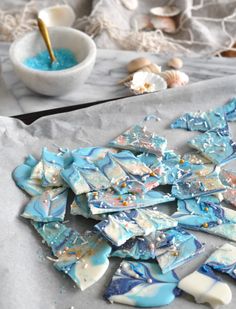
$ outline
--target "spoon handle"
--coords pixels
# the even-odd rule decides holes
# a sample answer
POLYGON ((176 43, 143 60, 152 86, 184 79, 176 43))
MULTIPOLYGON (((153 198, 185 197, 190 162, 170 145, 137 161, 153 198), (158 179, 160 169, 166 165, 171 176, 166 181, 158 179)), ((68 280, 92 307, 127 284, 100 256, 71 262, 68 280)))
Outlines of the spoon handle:
POLYGON ((38 18, 38 26, 45 43, 49 53, 50 57, 52 63, 56 61, 57 61, 52 48, 50 39, 49 35, 48 30, 45 23, 44 23, 42 19, 38 18))

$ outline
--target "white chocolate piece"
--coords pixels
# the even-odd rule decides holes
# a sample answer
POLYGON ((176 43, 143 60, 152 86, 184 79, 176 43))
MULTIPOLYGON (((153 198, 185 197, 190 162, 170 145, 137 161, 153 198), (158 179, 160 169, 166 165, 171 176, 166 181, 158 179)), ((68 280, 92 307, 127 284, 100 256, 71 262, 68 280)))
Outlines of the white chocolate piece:
POLYGON ((184 278, 179 282, 178 287, 182 290, 194 297, 197 303, 209 303, 212 308, 217 308, 218 305, 226 305, 230 303, 232 298, 232 294, 230 289, 227 284, 212 278, 203 274, 198 271, 194 271, 194 272, 184 278))

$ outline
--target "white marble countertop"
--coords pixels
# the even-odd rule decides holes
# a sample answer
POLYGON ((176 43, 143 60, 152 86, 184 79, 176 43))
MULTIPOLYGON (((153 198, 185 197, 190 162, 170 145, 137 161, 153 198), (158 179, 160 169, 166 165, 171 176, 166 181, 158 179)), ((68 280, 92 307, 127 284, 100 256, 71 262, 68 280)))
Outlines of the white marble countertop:
MULTIPOLYGON (((63 97, 45 97, 32 92, 24 86, 24 84, 18 79, 13 70, 8 55, 9 44, 4 43, 0 43, 0 55, 2 70, 2 78, 0 75, 0 115, 5 116, 13 116, 31 113, 65 107, 125 97, 133 95, 125 87, 117 84, 118 81, 127 75, 126 70, 126 65, 128 61, 139 56, 144 55, 151 59, 155 63, 161 65, 165 70, 165 64, 169 58, 150 54, 131 51, 105 50, 98 50, 97 60, 93 71, 86 83, 75 91, 63 97)), ((184 59, 184 66, 182 70, 190 76, 190 83, 228 75, 236 74, 236 58, 218 58, 214 57, 209 59, 187 58, 184 59)))

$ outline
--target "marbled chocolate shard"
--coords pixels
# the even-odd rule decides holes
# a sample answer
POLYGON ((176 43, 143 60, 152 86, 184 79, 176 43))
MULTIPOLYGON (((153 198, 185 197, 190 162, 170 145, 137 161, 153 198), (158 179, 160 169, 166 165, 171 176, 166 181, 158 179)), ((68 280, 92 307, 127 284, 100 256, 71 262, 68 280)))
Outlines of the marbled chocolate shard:
POLYGON ((121 166, 113 159, 111 153, 108 152, 103 159, 96 162, 96 164, 102 173, 108 178, 112 185, 113 184, 117 184, 117 185, 121 182, 126 180, 128 177, 128 176, 121 166))
POLYGON ((95 162, 104 158, 108 152, 115 153, 118 151, 112 148, 102 147, 86 147, 84 148, 79 148, 72 151, 72 156, 75 161, 79 158, 82 158, 88 160, 88 162, 95 162))
POLYGON ((108 217, 94 226, 95 230, 101 233, 101 235, 111 242, 114 246, 120 246, 126 242, 130 238, 137 236, 147 235, 157 230, 162 230, 177 226, 177 221, 153 208, 147 208, 145 209, 140 209, 120 212, 120 213, 108 215, 108 217))
POLYGON ((177 198, 182 200, 200 196, 209 195, 225 191, 225 186, 221 182, 219 178, 219 174, 220 168, 216 166, 208 164, 209 165, 201 166, 196 169, 190 174, 185 175, 181 178, 176 181, 172 187, 171 194, 177 198))
POLYGON ((74 163, 73 163, 68 167, 66 168, 61 171, 61 176, 65 182, 66 182, 76 195, 89 192, 91 189, 90 187, 84 178, 81 174, 76 164, 74 163))
POLYGON ((188 142, 190 146, 200 151, 202 155, 216 164, 225 164, 228 162, 236 159, 236 143, 232 140, 230 136, 228 127, 226 126, 225 128, 215 129, 210 130, 204 133, 197 136, 188 142))
POLYGON ((140 152, 148 152, 156 154, 159 156, 162 155, 167 145, 167 141, 165 138, 161 137, 154 133, 148 132, 150 131, 145 130, 145 128, 138 125, 135 125, 120 135, 115 139, 109 143, 109 146, 117 148, 126 149, 135 151, 140 152))
POLYGON ((182 128, 191 131, 198 131, 205 132, 211 129, 216 128, 223 128, 225 127, 227 123, 225 114, 224 107, 220 107, 215 110, 213 110, 206 112, 187 113, 173 121, 171 124, 171 128, 182 128))
POLYGON ((85 243, 85 241, 83 237, 76 231, 58 222, 43 223, 41 222, 35 222, 31 221, 34 227, 43 239, 52 250, 53 254, 57 257, 61 255, 64 250, 73 246, 78 245, 85 243))
POLYGON ((70 247, 63 252, 58 258, 54 265, 58 270, 63 272, 69 276, 81 290, 84 290, 92 285, 98 281, 104 274, 108 268, 109 264, 108 257, 111 251, 111 248, 105 240, 94 234, 90 234, 92 235, 86 237, 86 243, 81 245, 77 245, 70 247))
POLYGON ((185 263, 193 258, 199 254, 203 251, 204 247, 193 235, 179 227, 163 231, 158 231, 154 232, 149 235, 128 240, 127 242, 120 247, 114 247, 113 250, 112 256, 116 256, 124 258, 130 258, 143 260, 152 259, 156 259, 158 263, 161 268, 163 273, 167 272, 185 263))
POLYGON ((223 192, 223 197, 226 202, 236 207, 236 173, 232 171, 228 171, 223 169, 221 169, 220 174, 220 178, 222 182, 226 187, 226 191, 223 192))
POLYGON ((90 209, 88 205, 88 199, 86 195, 87 194, 83 194, 75 196, 75 198, 70 207, 71 211, 70 211, 72 215, 80 215, 86 218, 89 218, 100 221, 105 219, 108 216, 105 214, 95 214, 97 215, 92 214, 90 209))
POLYGON ((227 103, 223 106, 226 117, 226 120, 230 122, 231 121, 236 121, 236 98, 231 99, 228 103, 227 103))
POLYGON ((198 270, 185 277, 179 281, 178 287, 182 290, 194 297, 197 303, 209 303, 213 309, 218 308, 219 305, 226 305, 230 303, 232 298, 232 294, 230 289, 228 285, 220 280, 207 265, 202 265, 198 270))
POLYGON ((12 178, 13 178, 17 186, 19 187, 30 195, 33 196, 41 195, 44 191, 45 189, 41 184, 41 180, 37 179, 31 179, 30 177, 32 173, 32 171, 37 164, 39 162, 31 155, 30 155, 25 159, 24 163, 16 167, 12 174, 12 178))
POLYGON ((63 222, 66 210, 68 190, 67 188, 57 188, 55 189, 49 189, 45 191, 41 195, 33 197, 30 201, 26 206, 22 215, 24 218, 31 219, 38 222, 62 221, 63 222))
POLYGON ((143 176, 152 172, 149 168, 136 157, 135 157, 133 153, 129 151, 123 151, 121 152, 116 154, 112 154, 112 158, 124 169, 124 171, 132 175, 143 176))
POLYGON ((193 165, 202 165, 211 164, 212 162, 208 159, 203 156, 198 152, 194 151, 186 153, 183 156, 183 160, 188 162, 189 163, 193 165))
POLYGON ((111 302, 119 303, 139 307, 155 307, 167 305, 171 303, 179 293, 177 286, 179 280, 176 274, 172 271, 165 274, 162 274, 161 270, 156 263, 139 262, 123 261, 113 277, 111 282, 106 291, 104 297, 111 302))
POLYGON ((198 230, 211 234, 223 237, 231 240, 236 241, 236 212, 228 208, 222 207, 219 201, 216 197, 212 196, 205 196, 195 199, 179 200, 177 212, 172 215, 178 222, 181 227, 198 230))
POLYGON ((168 202, 173 201, 175 198, 168 194, 161 192, 152 190, 147 192, 140 196, 132 194, 125 194, 121 195, 114 192, 103 191, 95 192, 91 192, 87 194, 88 201, 88 205, 92 214, 100 214, 110 212, 108 213, 132 209, 136 209, 155 205, 168 202))
POLYGON ((233 278, 236 279, 236 247, 228 243, 226 243, 211 254, 209 258, 206 260, 205 264, 218 271, 227 274, 233 278))
POLYGON ((74 162, 75 165, 78 170, 88 184, 92 191, 93 190, 103 190, 110 187, 110 182, 100 170, 96 167, 94 163, 90 163, 86 160, 81 158, 77 158, 74 162))
MULTIPOLYGON (((63 153, 59 152, 58 154, 56 153, 50 152, 45 146, 42 151, 41 157, 39 162, 38 163, 34 168, 31 175, 31 179, 40 179, 42 183, 43 186, 47 187, 49 186, 54 187, 58 187, 63 185, 64 183, 61 177, 60 173, 62 169, 63 169, 65 165, 65 161, 64 156, 67 158, 68 157, 68 153, 63 153)), ((72 162, 72 157, 71 160, 72 162)))

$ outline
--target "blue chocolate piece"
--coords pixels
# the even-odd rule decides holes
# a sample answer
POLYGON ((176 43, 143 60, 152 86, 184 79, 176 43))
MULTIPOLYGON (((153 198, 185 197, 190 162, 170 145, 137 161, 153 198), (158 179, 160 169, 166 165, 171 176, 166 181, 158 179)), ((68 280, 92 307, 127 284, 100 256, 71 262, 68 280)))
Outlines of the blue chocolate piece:
POLYGON ((198 230, 211 234, 216 235, 232 240, 236 241, 236 212, 230 209, 221 206, 219 201, 216 197, 212 196, 205 196, 197 199, 179 200, 177 212, 176 212, 171 216, 177 220, 180 226, 191 229, 198 230))
POLYGON ((109 146, 117 148, 132 150, 138 152, 148 152, 156 154, 159 156, 163 154, 164 150, 166 149, 167 143, 166 139, 148 131, 145 128, 138 125, 135 125, 120 135, 115 139, 113 141, 109 142, 109 146))
POLYGON ((223 106, 226 117, 226 120, 230 122, 231 121, 236 121, 236 98, 231 99, 228 103, 227 103, 223 106))
POLYGON ((75 283, 82 290, 84 290, 92 285, 102 277, 106 271, 109 265, 108 257, 111 251, 111 248, 105 240, 101 238, 97 235, 91 233, 86 236, 85 235, 86 243, 80 245, 76 245, 65 249, 54 264, 57 270, 61 271, 68 275, 75 283))
POLYGON ((236 279, 236 247, 228 243, 225 243, 225 244, 212 253, 205 263, 205 264, 209 266, 213 269, 223 273, 225 273, 232 277, 234 279, 236 279))
POLYGON ((219 167, 210 165, 206 165, 190 174, 188 174, 177 180, 172 187, 171 194, 177 198, 182 200, 205 195, 209 195, 225 191, 225 186, 221 182, 219 178, 219 167))
POLYGON ((49 189, 40 195, 33 197, 30 201, 26 206, 22 215, 25 218, 40 222, 63 221, 65 216, 67 200, 68 190, 67 188, 58 188, 54 189, 49 189))
POLYGON ((30 178, 33 168, 37 165, 38 161, 31 155, 29 155, 26 159, 24 163, 15 168, 15 169, 12 174, 12 176, 17 186, 19 187, 32 196, 36 196, 41 194, 44 192, 45 188, 42 187, 41 182, 40 180, 30 178))
POLYGON ((230 161, 236 159, 236 143, 232 140, 230 136, 228 127, 226 126, 225 128, 215 129, 210 130, 204 133, 197 136, 188 142, 190 146, 200 151, 202 155, 216 164, 225 164, 230 161))
POLYGON ((180 117, 174 120, 171 124, 171 128, 180 128, 185 129, 191 131, 198 131, 205 132, 209 130, 217 127, 218 128, 224 128, 227 124, 224 108, 225 107, 220 107, 215 110, 212 110, 207 112, 187 113, 180 117))
POLYGON ((32 222, 32 223, 34 227, 43 239, 52 250, 53 254, 56 256, 60 256, 64 250, 73 246, 83 244, 85 241, 83 237, 76 231, 58 222, 43 223, 39 222, 32 222))
POLYGON ((174 270, 163 275, 160 268, 156 263, 123 261, 113 277, 110 284, 106 290, 104 297, 111 302, 115 302, 138 307, 156 307, 170 304, 180 292, 177 287, 179 280, 174 270))
POLYGON ((108 152, 115 153, 118 151, 112 148, 102 147, 86 147, 84 148, 79 148, 72 151, 72 155, 75 161, 76 161, 77 158, 82 158, 88 160, 89 163, 94 162, 96 162, 104 158, 108 152))
POLYGON ((129 239, 133 237, 138 236, 147 235, 157 230, 161 230, 171 228, 177 226, 177 221, 166 215, 156 210, 156 208, 144 208, 146 209, 141 209, 126 211, 121 212, 109 215, 106 219, 100 222, 94 226, 95 230, 97 231, 114 245, 119 246, 125 243, 129 239))

